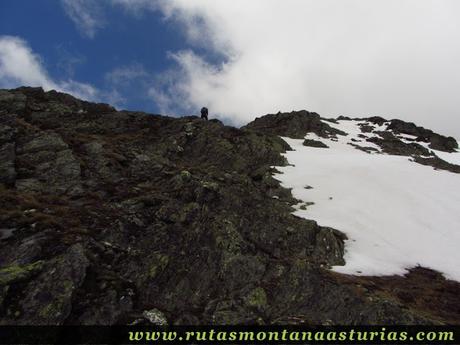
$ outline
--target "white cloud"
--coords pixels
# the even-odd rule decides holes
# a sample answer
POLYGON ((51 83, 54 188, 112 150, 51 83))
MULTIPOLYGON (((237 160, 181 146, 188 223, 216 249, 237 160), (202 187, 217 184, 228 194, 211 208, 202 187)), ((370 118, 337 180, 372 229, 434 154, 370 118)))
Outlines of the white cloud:
POLYGON ((142 79, 149 76, 149 73, 145 69, 142 64, 137 63, 133 63, 128 65, 118 67, 107 73, 106 72, 105 78, 108 82, 114 85, 126 84, 136 80, 142 79))
POLYGON ((59 91, 71 94, 76 97, 82 99, 90 101, 98 101, 101 97, 100 91, 90 84, 78 82, 73 80, 68 80, 66 81, 62 81, 57 83, 55 89, 59 91))
POLYGON ((460 88, 460 27, 457 20, 460 15, 460 2, 452 0, 250 0, 217 1, 213 0, 138 0, 134 1, 111 0, 135 11, 160 9, 167 18, 182 25, 190 41, 214 54, 223 56, 225 62, 219 65, 208 63, 206 57, 190 51, 177 52, 174 56, 178 64, 179 76, 169 89, 171 100, 165 101, 169 94, 161 93, 163 104, 181 104, 193 111, 207 104, 212 114, 243 124, 265 113, 303 109, 315 110, 325 116, 347 115, 360 117, 374 115, 402 118, 460 138, 459 102, 457 93, 460 88))
POLYGON ((0 36, 0 81, 3 87, 8 86, 11 84, 32 85, 39 85, 48 89, 52 88, 56 85, 51 81, 43 67, 40 57, 33 53, 32 51, 25 41, 17 37, 7 36, 0 36))
POLYGON ((80 32, 84 35, 90 38, 94 37, 97 31, 105 26, 105 22, 100 5, 102 1, 90 0, 61 0, 61 3, 67 15, 74 23, 80 32))
POLYGON ((115 68, 105 74, 105 90, 111 90, 104 92, 104 100, 117 108, 121 108, 125 107, 128 100, 124 95, 131 93, 133 88, 137 90, 136 95, 148 97, 149 82, 152 77, 146 70, 142 64, 135 62, 129 64, 123 65, 115 68))
POLYGON ((173 112, 172 110, 174 107, 173 101, 170 93, 164 91, 159 88, 155 87, 151 87, 148 91, 148 96, 152 98, 159 109, 161 109, 161 113, 164 114, 169 114, 173 112))
POLYGON ((121 6, 128 10, 129 10, 134 12, 146 10, 144 9, 156 10, 160 9, 159 4, 158 6, 158 1, 154 0, 109 0, 112 4, 121 6))
POLYGON ((72 94, 76 97, 88 100, 95 100, 100 96, 98 90, 94 87, 88 84, 75 81, 70 79, 68 80, 56 81, 51 78, 43 65, 41 58, 36 54, 32 50, 27 43, 19 37, 7 36, 0 36, 0 87, 5 88, 9 88, 21 86, 40 86, 47 90, 53 89, 72 94))

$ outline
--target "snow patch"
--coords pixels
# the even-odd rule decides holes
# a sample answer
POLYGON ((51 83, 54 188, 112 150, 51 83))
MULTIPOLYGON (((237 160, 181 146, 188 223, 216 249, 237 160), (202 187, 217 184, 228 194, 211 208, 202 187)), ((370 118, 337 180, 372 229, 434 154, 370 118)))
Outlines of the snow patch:
MULTIPOLYGON (((446 277, 460 281, 460 192, 460 175, 445 171, 436 171, 431 167, 413 163, 407 157, 379 154, 371 154, 358 150, 350 145, 352 138, 359 139, 361 121, 342 120, 332 126, 350 134, 346 136, 338 136, 338 140, 319 138, 311 133, 305 138, 322 140, 330 149, 302 146, 303 140, 283 138, 293 150, 284 154, 291 166, 277 167, 280 173, 275 175, 284 187, 292 188, 293 196, 307 203, 308 207, 297 206, 294 215, 315 220, 321 225, 335 228, 347 234, 345 259, 347 265, 333 267, 334 271, 357 275, 381 275, 404 274, 407 269, 418 265, 442 272, 446 277), (314 187, 306 189, 306 185, 314 187)), ((380 149, 372 143, 365 142, 364 145, 380 149)), ((455 154, 444 153, 453 157, 460 157, 455 154)), ((364 133, 375 137, 375 133, 364 133)))

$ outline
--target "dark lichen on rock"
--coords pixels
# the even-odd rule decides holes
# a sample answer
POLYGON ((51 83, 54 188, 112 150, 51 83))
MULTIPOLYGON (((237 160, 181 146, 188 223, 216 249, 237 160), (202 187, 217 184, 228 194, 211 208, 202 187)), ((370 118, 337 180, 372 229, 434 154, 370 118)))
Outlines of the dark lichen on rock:
POLYGON ((340 232, 292 215, 298 201, 272 177, 273 167, 288 164, 281 154, 292 148, 278 135, 303 138, 308 131, 330 139, 346 133, 333 129, 316 114, 303 111, 265 116, 240 129, 224 125, 219 121, 204 121, 194 116, 175 118, 136 112, 118 111, 108 105, 88 103, 55 91, 45 92, 39 88, 0 90, 0 220, 4 229, 17 229, 0 243, 0 324, 129 324, 142 320, 156 324, 252 324, 294 322, 350 324, 367 323, 428 323, 438 321, 438 316, 419 313, 416 308, 408 310, 397 301, 379 294, 371 300, 352 284, 343 284, 339 275, 329 275, 327 267, 343 264, 344 242, 346 238, 340 232))

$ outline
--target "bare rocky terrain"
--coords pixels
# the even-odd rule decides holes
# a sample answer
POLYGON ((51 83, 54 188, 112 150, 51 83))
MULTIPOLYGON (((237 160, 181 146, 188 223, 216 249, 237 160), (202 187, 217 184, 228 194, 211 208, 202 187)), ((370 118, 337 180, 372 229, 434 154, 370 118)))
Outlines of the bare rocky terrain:
MULTIPOLYGON (((174 324, 425 324, 460 324, 460 283, 447 280, 435 272, 420 268, 413 270, 405 277, 353 277, 330 272, 327 267, 343 264, 344 233, 292 215, 292 205, 298 201, 272 177, 274 166, 288 164, 281 154, 290 148, 278 135, 302 138, 308 131, 329 137, 343 134, 321 121, 319 115, 305 111, 264 116, 240 129, 223 125, 219 120, 204 121, 194 116, 174 118, 136 112, 118 111, 109 105, 88 103, 55 91, 45 92, 39 87, 0 91, 0 324, 28 324, 32 325, 165 323, 174 324)), ((414 156, 421 163, 453 171, 460 168, 433 156, 427 158, 425 148, 383 135, 379 145, 387 152, 414 156)), ((398 120, 391 120, 392 130, 417 136, 434 149, 449 152, 458 147, 455 140, 398 120)), ((382 118, 369 118, 369 122, 380 123, 382 118)))

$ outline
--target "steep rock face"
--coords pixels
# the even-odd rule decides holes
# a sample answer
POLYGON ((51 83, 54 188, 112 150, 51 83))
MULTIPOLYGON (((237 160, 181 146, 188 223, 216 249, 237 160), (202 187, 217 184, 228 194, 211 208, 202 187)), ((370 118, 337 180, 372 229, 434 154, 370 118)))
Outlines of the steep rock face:
POLYGON ((13 125, 14 120, 15 120, 14 116, 9 116, 5 115, 1 117, 0 128, 0 183, 8 185, 12 185, 16 179, 15 161, 16 157, 16 152, 15 148, 14 139, 16 134, 16 130, 13 125))
MULTIPOLYGON (((366 120, 376 125, 380 125, 387 124, 387 129, 397 133, 409 135, 416 137, 415 141, 429 143, 430 148, 437 150, 448 152, 452 152, 458 149, 458 144, 454 137, 446 137, 446 136, 436 133, 431 130, 418 126, 411 122, 408 122, 397 119, 387 120, 378 116, 363 118, 365 119, 354 118, 354 120, 366 120)), ((346 119, 352 120, 348 117, 340 116, 337 120, 346 119)))
MULTIPOLYGON (((389 120, 377 116, 365 118, 352 118, 341 116, 336 119, 325 119, 314 113, 302 110, 288 113, 269 114, 256 119, 242 128, 251 129, 260 133, 266 133, 298 139, 303 139, 307 133, 313 133, 323 138, 337 138, 337 135, 346 137, 347 133, 333 127, 337 120, 354 121, 361 121, 360 128, 361 132, 360 136, 368 142, 377 144, 384 153, 411 157, 415 162, 443 170, 460 173, 460 166, 445 161, 429 149, 452 153, 457 151, 458 142, 452 137, 447 137, 411 123, 397 119, 389 120), (368 137, 363 133, 378 134, 378 136, 368 137)), ((325 147, 321 141, 308 139, 304 141, 304 146, 325 147)), ((375 148, 350 143, 357 149, 370 153, 375 152, 375 148)))
POLYGON ((299 139, 303 138, 307 132, 311 132, 323 137, 333 136, 339 134, 344 134, 344 133, 333 128, 321 121, 321 117, 316 113, 303 110, 301 111, 293 111, 290 113, 269 114, 256 119, 245 126, 245 128, 267 133, 299 139))
MULTIPOLYGON (((104 324, 146 322, 153 319, 176 324, 293 323, 297 322, 354 324, 361 323, 422 323, 443 322, 437 315, 422 314, 389 297, 373 295, 352 284, 344 284, 325 269, 329 266, 343 264, 344 235, 333 229, 320 227, 316 222, 293 217, 291 205, 298 202, 270 176, 274 165, 287 164, 280 154, 290 147, 276 135, 274 127, 264 134, 250 126, 243 130, 225 126, 217 120, 204 121, 195 117, 173 118, 129 112, 118 112, 106 105, 83 102, 64 94, 33 88, 0 91, 0 154, 5 158, 0 164, 0 324, 104 324)), ((325 135, 339 134, 328 126, 293 114, 295 125, 281 120, 286 135, 299 124, 325 135)))
POLYGON ((71 194, 77 194, 82 192, 80 178, 81 172, 80 165, 69 146, 65 143, 60 135, 52 131, 40 131, 37 133, 33 133, 20 138, 16 143, 16 178, 15 185, 18 190, 41 192, 46 191, 52 193, 60 194, 64 193, 71 194))
MULTIPOLYGON (((303 110, 301 111, 293 111, 289 113, 268 114, 258 118, 246 125, 244 128, 256 130, 260 132, 267 133, 299 139, 303 139, 307 133, 314 133, 321 137, 327 137, 337 135, 345 135, 345 133, 330 126, 316 113, 303 110)), ((386 129, 396 133, 406 134, 416 137, 415 141, 429 143, 430 148, 437 150, 448 152, 452 152, 458 149, 458 142, 452 137, 447 137, 416 125, 413 123, 395 119, 389 121, 381 117, 376 116, 361 119, 339 116, 336 120, 366 120, 376 125, 380 125, 387 124, 386 129)), ((367 131, 370 131, 375 127, 371 126, 367 126, 367 131)), ((334 122, 335 120, 328 119, 328 121, 334 122)), ((366 131, 365 127, 362 132, 366 131)))
POLYGON ((448 152, 452 152, 458 148, 458 144, 453 137, 447 137, 433 132, 433 131, 417 126, 413 123, 403 121, 397 119, 393 119, 388 127, 390 129, 400 133, 416 136, 418 141, 429 142, 432 149, 434 149, 448 152))

